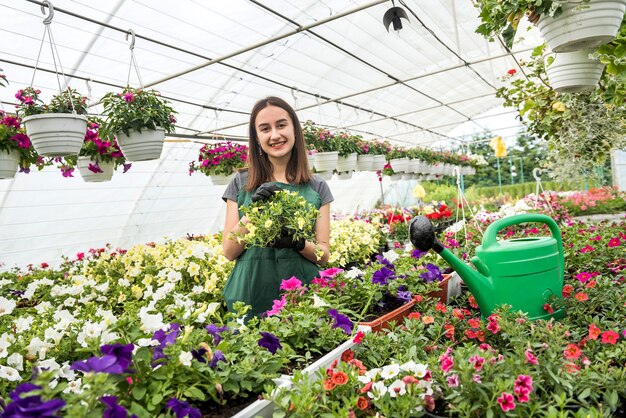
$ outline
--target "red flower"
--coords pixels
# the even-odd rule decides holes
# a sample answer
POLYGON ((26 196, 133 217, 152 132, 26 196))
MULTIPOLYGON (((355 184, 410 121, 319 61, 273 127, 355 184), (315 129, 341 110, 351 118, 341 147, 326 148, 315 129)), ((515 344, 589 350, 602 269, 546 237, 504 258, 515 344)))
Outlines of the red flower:
POLYGON ((542 308, 550 314, 552 314, 554 313, 554 309, 553 308, 549 303, 545 303, 542 308))
POLYGON ((597 339, 600 335, 601 331, 599 327, 598 327, 593 323, 589 325, 589 339, 592 340, 597 340, 597 339))
POLYGON ((354 359, 354 353, 352 350, 348 349, 343 352, 341 356, 342 361, 347 362, 348 362, 353 359, 354 359))
POLYGON ((582 350, 575 344, 568 344, 564 351, 564 357, 569 360, 574 360, 579 358, 582 354, 582 350))
POLYGON ((617 332, 609 330, 602 333, 602 343, 605 344, 616 344, 617 340, 619 339, 619 335, 617 332))
POLYGON ((368 400, 367 399, 363 397, 359 397, 357 400, 357 404, 356 405, 358 409, 363 410, 367 409, 369 406, 368 400))
POLYGON ((334 373, 332 377, 331 376, 332 382, 336 385, 343 385, 347 383, 348 381, 348 377, 346 373, 339 371, 335 373, 334 373))
POLYGON ((409 312, 408 318, 411 319, 419 320, 421 318, 421 314, 418 312, 411 312, 410 314, 409 312))
POLYGON ((574 289, 573 286, 568 284, 563 287, 562 296, 565 298, 569 297, 574 289))
POLYGON ((501 409, 505 412, 515 409, 515 405, 513 395, 510 394, 506 392, 503 392, 501 396, 497 399, 497 401, 500 405, 501 409))
POLYGON ((618 238, 611 238, 608 243, 608 247, 615 247, 620 245, 621 243, 620 239, 618 238))
POLYGON ((363 339, 365 335, 365 333, 361 331, 359 331, 355 336, 353 340, 354 343, 359 344, 363 339))
POLYGON ((509 69, 507 72, 507 74, 512 75, 516 74, 517 70, 515 69, 509 69))
POLYGON ((584 301, 588 300, 588 295, 583 292, 578 292, 574 297, 579 301, 584 301))

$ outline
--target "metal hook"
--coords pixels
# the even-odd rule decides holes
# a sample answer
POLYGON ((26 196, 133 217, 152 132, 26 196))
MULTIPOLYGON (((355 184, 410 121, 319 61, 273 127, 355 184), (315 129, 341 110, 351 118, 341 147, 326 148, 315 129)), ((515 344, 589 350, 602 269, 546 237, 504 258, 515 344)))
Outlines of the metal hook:
POLYGON ((541 176, 542 171, 540 168, 536 167, 535 167, 532 172, 532 174, 536 181, 541 181, 540 174, 541 176))
POLYGON ((454 166, 453 169, 453 173, 456 177, 456 183, 459 187, 460 185, 460 180, 461 174, 460 167, 458 166, 454 166))
POLYGON ((127 33, 126 34, 125 39, 127 40, 129 39, 129 35, 131 36, 131 40, 130 47, 129 47, 131 51, 134 49, 135 43, 135 33, 133 29, 129 29, 127 33))
POLYGON ((43 21, 44 26, 45 25, 49 25, 51 22, 53 18, 54 14, 54 8, 52 4, 49 0, 44 0, 41 5, 41 12, 46 16, 46 12, 45 7, 48 7, 48 13, 46 17, 43 21))
POLYGON ((294 100, 294 103, 297 102, 296 92, 297 93, 299 92, 299 89, 296 87, 292 87, 291 90, 291 94, 294 100))

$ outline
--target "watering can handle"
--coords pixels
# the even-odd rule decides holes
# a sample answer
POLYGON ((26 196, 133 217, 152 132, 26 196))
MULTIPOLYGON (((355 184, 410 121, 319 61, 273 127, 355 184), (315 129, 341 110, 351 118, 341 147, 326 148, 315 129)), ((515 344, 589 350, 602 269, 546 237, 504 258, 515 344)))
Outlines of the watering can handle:
POLYGON ((492 245, 497 245, 496 235, 501 230, 509 226, 515 225, 528 222, 534 222, 546 224, 550 229, 554 238, 557 240, 562 268, 564 268, 564 257, 561 234, 557 224, 551 217, 541 214, 518 214, 500 219, 492 223, 486 230, 482 243, 483 248, 486 248, 492 245))

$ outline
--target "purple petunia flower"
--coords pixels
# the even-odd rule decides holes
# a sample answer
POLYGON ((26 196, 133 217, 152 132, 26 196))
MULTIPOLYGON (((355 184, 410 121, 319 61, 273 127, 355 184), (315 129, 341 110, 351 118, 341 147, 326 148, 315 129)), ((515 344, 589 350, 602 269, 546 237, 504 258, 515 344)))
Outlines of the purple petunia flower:
POLYGON ((218 350, 217 349, 214 353, 209 365, 211 368, 215 368, 220 361, 226 362, 227 361, 222 351, 218 350))
POLYGON ((176 418, 182 418, 186 417, 193 418, 202 418, 201 412, 197 409, 193 407, 188 403, 184 401, 174 398, 170 398, 166 403, 166 407, 176 414, 176 418))
POLYGON ((339 313, 336 309, 332 309, 328 311, 329 315, 334 318, 334 322, 331 328, 341 328, 349 336, 352 332, 353 324, 348 317, 344 315, 339 313))
POLYGON ((115 374, 134 373, 128 368, 132 362, 132 352, 135 346, 131 343, 127 345, 120 344, 106 345, 101 346, 101 352, 105 355, 101 357, 91 357, 84 361, 77 361, 72 364, 70 369, 75 370, 79 370, 85 372, 89 372, 115 374))
POLYGON ((419 275, 426 283, 430 283, 434 281, 442 281, 443 277, 439 268, 435 265, 431 263, 425 264, 426 270, 427 271, 419 275))
POLYGON ((36 390, 41 389, 41 387, 30 383, 25 383, 17 386, 15 390, 10 393, 9 396, 12 402, 7 405, 2 414, 2 417, 10 418, 27 417, 36 417, 53 418, 57 417, 56 412, 65 406, 65 402, 61 399, 52 399, 48 401, 43 401, 40 395, 24 396, 20 395, 36 390))
POLYGON ((396 278, 393 271, 385 267, 382 267, 382 268, 374 273, 372 277, 372 283, 375 284, 386 285, 388 284, 388 280, 391 280, 396 278))
MULTIPOLYGON (((128 418, 128 411, 122 406, 117 403, 118 396, 104 396, 99 399, 102 403, 106 405, 106 408, 103 412, 102 418, 128 418)), ((136 418, 138 417, 134 414, 130 418, 136 418)))
POLYGON ((154 348, 153 356, 152 361, 154 362, 162 358, 167 358, 163 351, 165 347, 174 343, 180 332, 180 325, 176 323, 172 323, 170 326, 169 332, 162 330, 157 330, 154 334, 152 338, 153 340, 157 340, 160 344, 154 348))
POLYGON ((214 324, 210 324, 206 326, 205 327, 205 328, 209 334, 213 336, 213 344, 215 345, 219 344, 222 340, 223 339, 221 335, 221 333, 225 332, 230 330, 231 329, 227 326, 218 327, 218 326, 214 324))
POLYGON ((394 270, 395 268, 393 264, 388 260, 384 257, 380 255, 376 255, 376 260, 381 264, 389 269, 394 270))
POLYGON ((92 172, 97 174, 99 173, 103 173, 103 171, 100 167, 98 163, 96 162, 95 164, 89 163, 88 168, 88 170, 92 172))
POLYGON ((398 301, 404 304, 410 302, 412 298, 412 294, 410 291, 406 291, 398 289, 396 297, 398 301))
POLYGON ((123 173, 125 173, 131 168, 132 164, 133 163, 126 163, 124 164, 123 165, 123 173))
POLYGON ((206 363, 206 359, 205 355, 207 352, 207 350, 203 348, 199 348, 198 350, 192 349, 191 352, 193 358, 202 363, 206 363))
POLYGON ((267 349, 274 355, 278 349, 283 349, 278 338, 272 334, 267 332, 261 332, 262 338, 258 341, 258 345, 267 349))
POLYGON ((429 251, 422 251, 417 248, 415 248, 411 253, 411 257, 417 259, 421 258, 424 255, 429 251))

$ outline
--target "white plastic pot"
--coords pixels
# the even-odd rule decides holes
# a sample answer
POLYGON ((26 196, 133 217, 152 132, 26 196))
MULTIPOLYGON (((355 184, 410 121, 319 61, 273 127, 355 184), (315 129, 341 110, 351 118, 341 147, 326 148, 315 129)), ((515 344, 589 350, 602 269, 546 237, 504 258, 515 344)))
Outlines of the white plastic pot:
POLYGON ((228 175, 214 174, 209 176, 213 185, 228 185, 233 178, 235 177, 235 173, 230 174, 232 175, 228 175))
POLYGON ((346 172, 356 170, 357 166, 357 154, 353 153, 345 157, 339 156, 338 159, 336 169, 339 172, 346 172))
POLYGON ((82 178, 86 182, 99 182, 110 181, 113 175, 114 171, 114 162, 97 162, 98 165, 102 171, 102 173, 95 173, 89 169, 89 164, 97 164, 89 157, 79 157, 77 165, 82 178))
POLYGON ((19 154, 16 150, 9 151, 11 152, 0 151, 0 179, 9 179, 14 177, 18 170, 19 158, 19 154))
POLYGON ((38 154, 44 156, 59 157, 71 155, 77 155, 82 147, 86 132, 87 124, 87 117, 82 115, 72 114, 51 114, 31 115, 22 119, 26 132, 38 154))
POLYGON ((362 155, 358 155, 357 160, 357 170, 360 171, 371 171, 372 169, 373 164, 374 160, 374 156, 372 155, 364 154, 362 155))
POLYGON ((546 71, 550 84, 555 91, 566 93, 590 91, 595 89, 602 74, 605 65, 598 60, 590 59, 589 56, 594 50, 583 50, 579 51, 549 54, 545 58, 554 57, 551 63, 546 62, 546 71))
POLYGON ((165 137, 165 130, 160 128, 155 130, 142 130, 141 132, 131 131, 129 136, 122 132, 117 132, 117 140, 121 150, 127 161, 135 162, 136 161, 145 161, 159 159, 162 151, 165 137))
POLYGON ((337 151, 333 151, 331 152, 318 152, 316 155, 314 165, 316 171, 320 172, 327 171, 331 171, 336 169, 339 156, 337 151))
POLYGON ((580 1, 572 1, 562 6, 563 13, 556 17, 542 16, 537 25, 544 39, 552 51, 561 53, 593 48, 610 41, 616 36, 626 9, 626 0, 591 0, 588 4, 580 1))
POLYGON ((386 159, 384 155, 374 155, 372 166, 372 170, 375 171, 379 171, 383 169, 386 164, 386 159))

